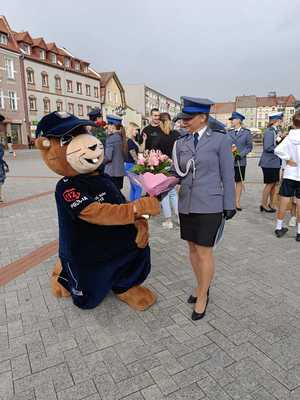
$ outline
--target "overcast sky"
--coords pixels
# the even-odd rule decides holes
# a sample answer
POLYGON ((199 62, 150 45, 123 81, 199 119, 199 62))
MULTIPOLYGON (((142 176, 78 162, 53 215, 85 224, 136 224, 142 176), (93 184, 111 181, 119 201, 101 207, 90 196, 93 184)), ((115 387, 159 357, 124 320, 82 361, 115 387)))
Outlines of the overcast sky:
POLYGON ((248 94, 267 95, 268 91, 274 90, 281 95, 287 95, 291 93, 300 99, 300 0, 207 0, 92 0, 81 2, 74 0, 53 0, 49 1, 31 0, 7 0, 0 5, 0 13, 6 16, 12 28, 16 30, 28 30, 33 37, 43 36, 48 41, 54 41, 60 46, 68 49, 75 55, 90 62, 92 67, 99 71, 108 71, 115 70, 123 83, 143 83, 177 99, 182 95, 208 97, 215 101, 230 101, 237 95, 248 94))

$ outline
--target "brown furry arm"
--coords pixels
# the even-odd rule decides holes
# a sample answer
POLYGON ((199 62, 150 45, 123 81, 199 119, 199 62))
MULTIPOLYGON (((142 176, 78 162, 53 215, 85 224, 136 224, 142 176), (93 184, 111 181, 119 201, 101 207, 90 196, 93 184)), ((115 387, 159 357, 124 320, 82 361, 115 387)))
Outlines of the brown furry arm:
POLYGON ((114 204, 94 202, 90 204, 81 211, 79 218, 89 223, 99 225, 122 225, 133 224, 135 220, 134 209, 134 205, 131 203, 118 205, 114 204))

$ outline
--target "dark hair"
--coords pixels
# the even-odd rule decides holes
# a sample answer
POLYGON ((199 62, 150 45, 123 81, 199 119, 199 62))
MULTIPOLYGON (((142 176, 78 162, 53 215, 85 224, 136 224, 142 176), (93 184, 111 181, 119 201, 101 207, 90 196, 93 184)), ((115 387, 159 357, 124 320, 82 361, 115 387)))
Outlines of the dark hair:
POLYGON ((128 153, 128 144, 127 142, 126 131, 122 124, 117 124, 119 125, 114 125, 116 126, 116 130, 119 131, 120 134, 122 139, 122 146, 123 156, 126 157, 127 157, 128 153))
POLYGON ((151 114, 152 116, 153 112, 159 112, 159 109, 158 108, 155 108, 151 109, 150 115, 151 114))
POLYGON ((161 121, 170 120, 171 122, 171 117, 169 113, 165 112, 161 113, 160 114, 160 119, 161 121))
POLYGON ((295 128, 300 128, 300 110, 296 112, 293 117, 293 124, 295 128))

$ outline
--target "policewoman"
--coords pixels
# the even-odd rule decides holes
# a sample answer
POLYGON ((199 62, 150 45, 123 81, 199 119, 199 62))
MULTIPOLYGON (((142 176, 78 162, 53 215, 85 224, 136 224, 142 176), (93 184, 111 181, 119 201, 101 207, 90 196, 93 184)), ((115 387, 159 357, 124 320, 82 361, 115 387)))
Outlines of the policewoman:
POLYGON ((231 121, 232 129, 228 131, 228 135, 229 135, 232 141, 232 145, 235 145, 237 149, 237 153, 234 158, 235 181, 236 183, 236 208, 238 211, 242 211, 241 204, 241 196, 243 188, 245 178, 245 174, 247 162, 247 156, 252 150, 253 146, 252 139, 252 135, 250 130, 242 126, 245 116, 237 112, 233 112, 229 120, 231 121))
POLYGON ((110 176, 118 189, 123 189, 123 182, 125 174, 124 159, 126 153, 125 146, 126 140, 126 136, 124 130, 122 126, 122 120, 119 116, 109 115, 106 117, 107 123, 107 138, 105 142, 104 165, 104 172, 110 176))
POLYGON ((173 173, 180 178, 179 204, 178 204, 180 223, 181 238, 188 242, 190 260, 197 282, 197 287, 194 294, 189 297, 188 302, 195 304, 191 319, 196 320, 204 317, 209 298, 209 289, 214 273, 214 264, 213 249, 223 224, 224 219, 231 219, 235 214, 235 196, 234 167, 231 146, 231 139, 222 131, 209 128, 208 126, 210 107, 214 103, 207 99, 182 97, 183 105, 182 112, 176 117, 182 120, 182 126, 188 133, 178 139, 173 148, 173 173))
POLYGON ((263 144, 263 151, 258 165, 262 168, 265 186, 263 190, 261 203, 260 207, 260 211, 263 212, 273 213, 277 211, 272 207, 273 200, 275 193, 276 186, 280 179, 281 159, 274 153, 275 147, 280 143, 283 138, 281 136, 280 127, 282 122, 283 114, 281 113, 273 113, 269 115, 269 122, 268 127, 264 133, 263 144))

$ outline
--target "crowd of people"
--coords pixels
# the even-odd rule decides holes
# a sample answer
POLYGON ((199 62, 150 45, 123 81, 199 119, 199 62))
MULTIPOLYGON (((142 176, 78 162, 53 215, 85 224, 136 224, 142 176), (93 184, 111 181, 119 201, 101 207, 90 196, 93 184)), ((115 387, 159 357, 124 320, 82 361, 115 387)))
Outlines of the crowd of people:
MULTIPOLYGON (((108 115, 105 122, 100 109, 91 110, 89 118, 95 123, 90 132, 99 139, 104 148, 103 169, 119 190, 123 189, 124 178, 139 161, 139 154, 147 150, 158 150, 172 160, 171 173, 179 179, 179 192, 175 186, 161 198, 161 207, 164 219, 161 226, 171 230, 176 222, 179 226, 181 238, 188 243, 190 262, 196 278, 196 288, 188 299, 188 303, 194 304, 192 319, 197 320, 204 317, 209 299, 209 290, 214 274, 214 262, 213 249, 222 236, 225 222, 243 210, 241 203, 245 182, 248 154, 253 150, 252 133, 242 124, 246 116, 234 111, 230 117, 231 129, 227 129, 209 116, 213 102, 207 99, 184 97, 182 110, 173 122, 170 115, 155 108, 151 110, 150 121, 141 132, 137 124, 132 122, 125 128, 122 123, 122 118, 116 115, 108 115)), ((259 163, 263 173, 264 185, 260 207, 262 213, 277 213, 275 236, 281 238, 289 230, 284 225, 285 211, 290 210, 292 214, 290 225, 296 227, 296 240, 300 242, 300 110, 293 115, 293 125, 287 134, 282 130, 283 113, 274 113, 269 116, 269 125, 264 134, 262 154, 259 163)), ((142 197, 142 188, 130 180, 129 201, 135 201, 142 197)), ((4 182, 7 166, 0 148, 0 189, 4 182)))

